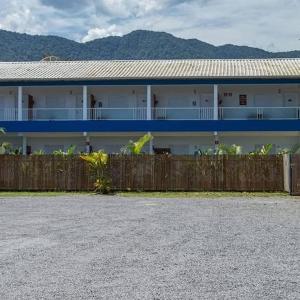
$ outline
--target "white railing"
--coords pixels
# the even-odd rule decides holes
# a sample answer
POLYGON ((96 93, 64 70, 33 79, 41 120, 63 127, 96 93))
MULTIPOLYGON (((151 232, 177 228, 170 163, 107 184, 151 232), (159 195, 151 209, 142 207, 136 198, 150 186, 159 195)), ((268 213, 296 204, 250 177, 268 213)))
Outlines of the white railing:
POLYGON ((146 118, 146 108, 142 107, 134 107, 132 108, 92 108, 88 109, 88 119, 93 120, 145 120, 146 118))
POLYGON ((23 109, 22 114, 22 119, 25 120, 34 120, 38 121, 49 120, 81 120, 83 117, 83 112, 82 108, 34 108, 30 109, 23 109))
MULTIPOLYGON (((300 107, 220 107, 218 118, 221 120, 275 120, 300 119, 300 107)), ((182 108, 152 108, 152 119, 157 120, 213 120, 213 107, 189 108, 180 107, 182 108)), ((83 120, 83 108, 34 108, 32 109, 23 109, 22 114, 22 120, 83 120)), ((135 108, 88 108, 87 120, 147 120, 147 109, 145 108, 133 107, 135 108)), ((0 121, 16 121, 18 118, 18 112, 17 108, 2 108, 0 111, 0 121)))
POLYGON ((183 107, 169 108, 158 108, 158 107, 152 109, 152 119, 163 120, 212 120, 213 118, 213 111, 214 111, 213 107, 190 108, 183 107))
POLYGON ((259 120, 274 120, 295 119, 299 119, 300 115, 300 107, 223 107, 219 109, 219 119, 228 120, 252 120, 250 119, 259 120))
POLYGON ((0 120, 3 121, 13 121, 17 120, 18 116, 17 113, 17 109, 15 108, 3 108, 5 109, 0 109, 0 120))

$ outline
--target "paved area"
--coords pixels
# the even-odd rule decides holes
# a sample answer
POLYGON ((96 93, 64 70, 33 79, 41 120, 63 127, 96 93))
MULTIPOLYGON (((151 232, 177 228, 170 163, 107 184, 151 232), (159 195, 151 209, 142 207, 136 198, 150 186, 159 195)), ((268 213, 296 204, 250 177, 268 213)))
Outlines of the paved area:
POLYGON ((125 198, 113 196, 70 196, 65 197, 17 198, 0 199, 0 299, 175 299, 300 299, 299 282, 299 235, 300 201, 292 198, 212 199, 159 199, 125 198))

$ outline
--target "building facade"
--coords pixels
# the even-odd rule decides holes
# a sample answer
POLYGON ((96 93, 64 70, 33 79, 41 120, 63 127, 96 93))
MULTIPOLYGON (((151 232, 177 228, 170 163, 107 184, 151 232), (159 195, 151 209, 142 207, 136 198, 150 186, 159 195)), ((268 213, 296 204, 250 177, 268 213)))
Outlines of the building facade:
POLYGON ((66 150, 70 145, 76 145, 78 151, 82 151, 103 149, 111 153, 118 152, 130 139, 134 139, 150 131, 154 138, 144 151, 149 153, 164 151, 168 151, 174 154, 193 154, 197 151, 212 148, 218 143, 242 145, 245 154, 267 143, 272 144, 274 154, 285 148, 291 148, 300 143, 300 59, 270 59, 268 60, 163 60, 141 61, 80 61, 28 62, 0 63, 0 127, 4 127, 7 132, 0 140, 11 143, 14 148, 22 148, 23 154, 41 150, 50 153, 58 149, 66 150))

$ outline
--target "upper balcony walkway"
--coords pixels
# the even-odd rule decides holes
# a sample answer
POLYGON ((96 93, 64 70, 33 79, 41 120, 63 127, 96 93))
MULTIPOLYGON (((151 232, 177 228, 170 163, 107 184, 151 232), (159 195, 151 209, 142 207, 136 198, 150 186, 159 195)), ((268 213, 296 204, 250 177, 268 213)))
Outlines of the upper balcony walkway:
MULTIPOLYGON (((143 107, 134 107, 132 108, 93 108, 87 109, 87 114, 84 118, 83 108, 43 108, 23 109, 21 121, 49 121, 94 120, 147 120, 147 108, 143 107)), ((295 120, 300 119, 300 107, 218 107, 218 120, 295 120)), ((189 107, 159 107, 151 109, 151 120, 214 120, 214 107, 203 107, 199 108, 189 107)), ((18 121, 19 116, 17 108, 2 108, 0 111, 0 121, 18 121)))

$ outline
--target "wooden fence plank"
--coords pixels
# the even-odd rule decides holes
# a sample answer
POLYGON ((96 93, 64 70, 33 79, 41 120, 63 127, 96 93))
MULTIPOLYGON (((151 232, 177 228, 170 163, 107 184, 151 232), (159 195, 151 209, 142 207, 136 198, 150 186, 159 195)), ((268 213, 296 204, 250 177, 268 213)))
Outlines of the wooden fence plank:
MULTIPOLYGON (((178 156, 156 155, 125 156, 121 155, 110 155, 107 172, 112 179, 112 186, 113 190, 168 191, 283 191, 283 161, 282 156, 193 156, 182 155, 178 156)), ((39 156, 28 156, 0 155, 0 190, 80 191, 93 190, 93 181, 91 177, 88 164, 77 156, 65 157, 49 155, 39 156)))

